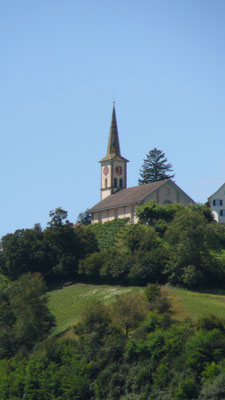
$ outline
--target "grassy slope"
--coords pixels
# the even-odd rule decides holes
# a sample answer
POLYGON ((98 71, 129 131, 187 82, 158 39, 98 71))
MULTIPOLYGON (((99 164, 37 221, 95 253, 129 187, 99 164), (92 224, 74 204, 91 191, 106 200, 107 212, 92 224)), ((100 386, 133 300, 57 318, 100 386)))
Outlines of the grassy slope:
POLYGON ((195 292, 182 289, 170 288, 165 289, 172 300, 173 307, 175 312, 174 315, 175 319, 181 320, 187 317, 191 317, 195 320, 200 317, 205 316, 210 314, 214 314, 221 318, 225 318, 225 295, 205 293, 195 292))
MULTIPOLYGON (((75 284, 59 290, 54 290, 49 293, 49 306, 51 311, 56 318, 57 325, 53 333, 56 334, 60 334, 76 323, 82 314, 83 310, 87 304, 95 299, 103 301, 106 303, 112 302, 116 295, 129 293, 135 291, 143 291, 143 288, 102 285, 75 284)), ((225 296, 223 295, 194 292, 182 289, 168 288, 163 287, 163 291, 167 293, 171 299, 174 312, 173 317, 179 320, 190 317, 196 320, 200 317, 211 313, 215 314, 219 317, 225 318, 225 296)))
POLYGON ((49 292, 49 306, 50 310, 56 318, 57 325, 52 334, 58 334, 63 332, 67 329, 72 325, 76 323, 82 314, 83 310, 88 303, 94 300, 100 300, 106 303, 111 302, 116 295, 125 294, 130 292, 143 290, 143 288, 129 287, 114 286, 104 285, 96 285, 84 284, 78 283, 65 288, 58 290, 54 290, 49 292))

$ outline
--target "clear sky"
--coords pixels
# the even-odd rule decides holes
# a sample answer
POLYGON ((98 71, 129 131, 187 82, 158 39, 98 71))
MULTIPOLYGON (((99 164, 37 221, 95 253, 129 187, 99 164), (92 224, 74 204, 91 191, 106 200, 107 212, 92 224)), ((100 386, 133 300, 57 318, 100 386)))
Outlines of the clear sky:
POLYGON ((48 212, 60 206, 67 211, 70 221, 75 222, 79 213, 92 206, 100 200, 100 166, 97 161, 105 157, 112 110, 112 101, 115 95, 118 127, 122 155, 130 160, 128 167, 128 186, 137 185, 139 171, 146 153, 155 147, 163 151, 174 168, 176 183, 196 201, 203 202, 225 182, 225 0, 71 0, 1 0, 0 5, 0 117, 1 149, 0 166, 1 176, 0 217, 0 236, 20 228, 28 228, 39 222, 44 229, 49 218, 48 212))

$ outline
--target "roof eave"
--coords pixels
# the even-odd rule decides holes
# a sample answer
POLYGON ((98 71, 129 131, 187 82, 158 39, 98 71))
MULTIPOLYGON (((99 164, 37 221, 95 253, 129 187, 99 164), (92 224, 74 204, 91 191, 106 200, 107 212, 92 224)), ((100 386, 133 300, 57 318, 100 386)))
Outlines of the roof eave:
POLYGON ((134 204, 142 204, 143 200, 135 201, 127 203, 122 203, 112 206, 108 206, 96 209, 89 209, 88 212, 92 213, 97 212, 104 211, 106 210, 118 208, 128 206, 134 204))
POLYGON ((115 155, 116 156, 108 156, 107 154, 104 158, 99 161, 99 163, 101 163, 105 161, 123 161, 128 162, 130 161, 125 158, 124 157, 115 155))

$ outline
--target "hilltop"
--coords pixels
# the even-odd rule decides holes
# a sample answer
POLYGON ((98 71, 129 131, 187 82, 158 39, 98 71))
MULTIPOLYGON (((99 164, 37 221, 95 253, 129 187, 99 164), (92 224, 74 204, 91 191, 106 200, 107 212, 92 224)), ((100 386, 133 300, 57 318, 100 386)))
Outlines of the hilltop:
POLYGON ((126 219, 86 226, 75 226, 67 220, 67 213, 59 208, 50 213, 51 219, 43 231, 38 224, 32 229, 19 230, 3 237, 0 258, 0 327, 0 394, 2 400, 50 400, 75 399, 84 400, 133 399, 168 400, 193 400, 222 399, 225 395, 224 385, 225 369, 225 322, 224 318, 225 296, 223 291, 225 279, 225 227, 215 223, 210 211, 206 206, 196 205, 185 207, 178 205, 161 205, 150 203, 140 207, 137 213, 139 224, 130 225, 126 219))

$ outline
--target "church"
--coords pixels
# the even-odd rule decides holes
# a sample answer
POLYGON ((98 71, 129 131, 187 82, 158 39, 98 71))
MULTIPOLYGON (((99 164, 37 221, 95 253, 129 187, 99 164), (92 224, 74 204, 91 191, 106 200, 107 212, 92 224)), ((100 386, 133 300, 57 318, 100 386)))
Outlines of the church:
POLYGON ((116 116, 114 101, 106 156, 99 161, 101 165, 101 201, 99 202, 88 211, 91 213, 91 223, 104 222, 119 218, 129 218, 130 223, 137 223, 136 210, 141 204, 153 201, 163 204, 170 203, 179 203, 185 206, 195 202, 189 196, 170 179, 167 179, 151 183, 127 188, 127 166, 128 160, 121 156, 116 116))

